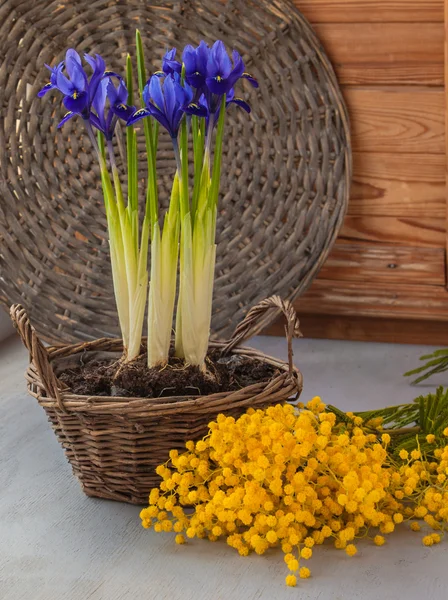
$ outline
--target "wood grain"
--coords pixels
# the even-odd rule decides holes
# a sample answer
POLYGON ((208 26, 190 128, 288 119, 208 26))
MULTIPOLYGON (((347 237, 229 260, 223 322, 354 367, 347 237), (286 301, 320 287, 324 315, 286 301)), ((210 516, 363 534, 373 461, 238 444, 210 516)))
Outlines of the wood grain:
POLYGON ((394 88, 354 88, 345 86, 344 95, 349 108, 352 128, 353 151, 391 153, 389 152, 410 153, 445 154, 445 91, 440 89, 414 88, 407 90, 402 87, 394 88))
POLYGON ((381 244, 392 244, 406 246, 420 246, 445 248, 446 238, 446 221, 441 219, 432 217, 417 218, 409 217, 355 216, 348 215, 345 220, 340 233, 340 239, 361 242, 375 242, 381 244))
POLYGON ((333 64, 340 83, 348 85, 405 85, 410 86, 414 85, 443 86, 444 80, 443 65, 439 63, 429 63, 425 65, 410 63, 404 63, 376 64, 372 62, 363 64, 345 64, 335 63, 333 64))
POLYGON ((389 284, 364 283, 328 280, 317 279, 306 293, 294 303, 299 314, 321 314, 406 319, 448 321, 448 292, 444 287, 427 285, 389 283, 389 284))
MULTIPOLYGON (((379 342, 409 344, 432 344, 440 346, 448 346, 448 327, 446 322, 413 320, 405 319, 391 319, 371 318, 352 316, 348 317, 342 316, 305 314, 300 316, 301 328, 305 338, 312 338, 342 340, 352 340, 370 342, 379 342)), ((285 327, 281 321, 277 321, 267 330, 266 334, 281 336, 285 327)), ((416 367, 418 363, 416 359, 416 367)))
POLYGON ((349 215, 369 215, 423 217, 430 216, 444 219, 446 210, 445 155, 417 154, 365 153, 355 152, 353 156, 353 177, 349 208, 349 215))
POLYGON ((444 82, 444 27, 442 22, 438 23, 344 23, 318 24, 314 28, 336 70, 340 83, 357 85, 408 84, 421 84, 443 86, 444 82))
POLYGON ((355 281, 371 283, 422 283, 430 285, 438 285, 443 286, 445 282, 445 249, 388 246, 369 244, 349 244, 337 242, 334 247, 319 274, 319 279, 330 279, 342 281, 355 281))
POLYGON ((313 23, 324 23, 385 22, 443 22, 444 17, 443 0, 294 0, 296 7, 313 23))

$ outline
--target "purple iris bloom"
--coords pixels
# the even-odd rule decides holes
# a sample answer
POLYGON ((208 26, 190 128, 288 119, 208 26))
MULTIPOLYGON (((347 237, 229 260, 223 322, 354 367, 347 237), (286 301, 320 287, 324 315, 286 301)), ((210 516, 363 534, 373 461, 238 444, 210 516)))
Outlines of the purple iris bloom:
POLYGON ((185 79, 190 86, 201 90, 205 85, 207 74, 207 65, 210 49, 208 45, 203 41, 195 48, 188 44, 184 49, 182 57, 185 68, 185 79))
POLYGON ((248 110, 248 104, 239 99, 235 99, 233 89, 239 79, 247 79, 254 87, 258 87, 257 80, 246 72, 243 60, 238 52, 233 51, 233 63, 230 58, 222 41, 216 41, 211 48, 202 40, 198 47, 186 46, 183 53, 183 60, 185 68, 185 80, 196 89, 195 101, 190 113, 202 116, 218 112, 222 97, 225 93, 227 100, 227 104, 233 102, 248 110), (203 94, 206 101, 200 99, 203 94))
POLYGON ((118 78, 118 87, 115 86, 111 76, 102 79, 97 89, 96 95, 93 100, 92 107, 97 114, 91 113, 90 120, 93 126, 104 134, 107 141, 112 140, 116 124, 119 118, 127 121, 130 116, 135 112, 135 106, 128 106, 126 103, 128 96, 128 91, 123 79, 119 76, 113 75, 118 78))
POLYGON ((245 71, 244 63, 239 53, 235 50, 232 51, 233 64, 228 55, 225 47, 223 41, 216 41, 209 52, 207 63, 207 70, 206 85, 211 94, 221 96, 228 93, 235 85, 239 79, 243 78, 248 79, 254 87, 258 87, 257 81, 245 71))
POLYGON ((63 102, 69 112, 64 117, 57 127, 59 127, 69 119, 75 115, 81 115, 84 119, 89 120, 91 112, 91 107, 99 85, 105 74, 105 63, 101 56, 97 55, 93 57, 87 54, 84 55, 85 61, 91 66, 93 72, 89 79, 82 65, 80 55, 73 49, 69 49, 66 53, 65 61, 61 62, 53 69, 50 68, 50 83, 45 86, 38 94, 39 97, 43 96, 46 92, 52 89, 58 89, 63 95, 63 102))
MULTIPOLYGON (((208 121, 211 113, 209 109, 208 101, 206 95, 202 94, 197 103, 192 101, 184 111, 188 114, 206 118, 208 127, 208 121)), ((233 88, 226 94, 226 108, 231 104, 236 104, 248 113, 252 112, 249 104, 242 99, 235 96, 235 92, 233 88)), ((214 126, 218 122, 220 110, 220 104, 214 113, 214 126)))
POLYGON ((166 52, 162 60, 162 71, 157 71, 155 74, 156 76, 161 77, 175 73, 181 74, 182 69, 182 65, 179 61, 175 60, 176 48, 172 48, 166 52))
POLYGON ((167 76, 163 79, 156 76, 152 76, 146 85, 143 91, 143 97, 146 107, 135 112, 127 121, 127 125, 130 125, 145 117, 152 115, 169 133, 173 139, 177 138, 178 133, 182 118, 185 113, 185 108, 189 105, 193 98, 193 92, 188 84, 181 85, 180 77, 176 72, 167 76))
POLYGON ((57 87, 56 83, 57 79, 57 72, 62 70, 64 67, 64 61, 61 61, 56 67, 52 67, 46 64, 45 63, 45 67, 50 71, 50 82, 45 85, 37 94, 38 97, 42 97, 49 91, 57 87))
POLYGON ((233 88, 226 94, 226 107, 227 107, 231 104, 235 104, 237 105, 248 113, 252 112, 251 111, 249 104, 242 99, 238 97, 235 97, 235 92, 233 88))

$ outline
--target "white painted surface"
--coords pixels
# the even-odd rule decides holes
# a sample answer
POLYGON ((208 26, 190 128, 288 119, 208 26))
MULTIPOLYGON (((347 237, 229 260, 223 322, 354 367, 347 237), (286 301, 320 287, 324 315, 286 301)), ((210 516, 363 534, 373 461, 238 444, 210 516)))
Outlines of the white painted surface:
MULTIPOLYGON (((241 558, 226 544, 196 540, 186 546, 176 546, 172 534, 157 534, 140 528, 138 507, 84 497, 46 420, 43 410, 26 393, 23 377, 28 355, 15 338, 0 345, 0 600, 7 600, 315 600, 448 600, 448 540, 436 547, 426 548, 421 545, 419 535, 404 528, 390 538, 386 546, 378 548, 369 543, 360 543, 358 555, 350 559, 343 552, 330 548, 319 548, 310 562, 313 577, 294 588, 284 587, 286 571, 281 551, 241 558)), ((414 366, 425 347, 310 340, 298 340, 295 345, 295 358, 305 377, 304 399, 316 394, 344 409, 358 409, 408 401, 433 386, 411 388, 400 374, 414 366)), ((285 357, 285 343, 279 338, 257 338, 254 345, 273 355, 285 357)))

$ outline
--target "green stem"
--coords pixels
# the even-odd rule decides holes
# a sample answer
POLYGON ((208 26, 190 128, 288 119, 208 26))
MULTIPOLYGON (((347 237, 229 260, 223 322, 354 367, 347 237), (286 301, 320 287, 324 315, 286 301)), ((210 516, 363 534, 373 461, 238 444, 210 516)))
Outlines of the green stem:
POLYGON ((212 209, 217 207, 219 192, 220 178, 221 172, 222 152, 226 102, 226 98, 224 94, 221 103, 221 104, 216 137, 214 159, 213 163, 212 178, 210 194, 210 204, 212 209))
MULTIPOLYGON (((127 155, 128 179, 128 193, 130 209, 132 211, 137 211, 135 214, 138 222, 138 172, 137 149, 137 143, 135 131, 133 126, 128 126, 126 129, 127 155)), ((133 105, 134 101, 133 84, 133 74, 131 58, 128 53, 126 63, 126 81, 128 92, 128 97, 127 101, 129 105, 133 105)))
POLYGON ((210 156, 211 150, 211 146, 215 121, 215 113, 213 113, 209 115, 209 119, 207 128, 207 132, 205 146, 205 153, 209 154, 210 156))
POLYGON ((380 432, 383 433, 387 433, 390 435, 398 435, 413 434, 417 434, 421 432, 421 428, 418 426, 414 426, 416 427, 407 427, 395 429, 385 429, 380 432))
POLYGON ((192 116, 192 123, 193 146, 194 154, 194 182, 192 198, 192 220, 194 221, 197 208, 202 176, 201 178, 204 160, 204 138, 201 125, 197 116, 192 116))
POLYGON ((147 156, 148 179, 146 199, 146 214, 150 214, 151 230, 158 221, 158 191, 157 184, 156 161, 156 152, 154 145, 152 126, 149 117, 144 119, 144 126, 147 156))
POLYGON ((184 172, 183 164, 177 139, 172 137, 173 148, 176 162, 177 171, 177 175, 179 180, 180 196, 180 206, 181 224, 183 221, 184 217, 188 214, 189 210, 188 199, 188 189, 186 194, 185 192, 185 188, 183 184, 183 178, 184 172))
MULTIPOLYGON (((144 130, 146 147, 147 159, 148 176, 146 198, 146 215, 149 214, 151 226, 151 236, 155 224, 158 222, 159 213, 158 206, 158 199, 157 176, 156 163, 157 141, 158 126, 153 127, 152 119, 148 117, 144 119, 144 130)), ((139 94, 141 103, 143 104, 143 90, 146 84, 146 72, 143 45, 140 30, 136 30, 136 39, 137 70, 139 94)))
POLYGON ((105 169, 107 170, 106 162, 103 154, 100 150, 99 146, 95 137, 91 123, 86 119, 84 121, 88 135, 98 159, 100 164, 101 170, 105 169))
POLYGON ((181 188, 181 194, 182 202, 184 203, 185 213, 186 214, 190 212, 189 199, 188 172, 188 139, 187 122, 185 117, 184 117, 181 124, 180 140, 181 160, 181 167, 182 171, 180 180, 181 188))
POLYGON ((107 146, 112 172, 119 212, 125 211, 125 206, 121 183, 118 169, 116 164, 112 141, 108 139, 107 146))

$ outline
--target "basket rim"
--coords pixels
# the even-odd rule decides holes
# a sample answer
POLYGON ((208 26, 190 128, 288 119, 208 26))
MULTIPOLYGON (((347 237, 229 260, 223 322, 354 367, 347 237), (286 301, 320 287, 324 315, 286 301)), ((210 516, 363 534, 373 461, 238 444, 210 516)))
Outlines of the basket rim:
MULTIPOLYGON (((280 370, 280 374, 237 390, 198 396, 187 395, 160 397, 140 397, 100 396, 75 394, 60 388, 62 399, 67 412, 87 412, 91 414, 120 413, 126 413, 131 412, 133 416, 140 417, 148 411, 172 413, 189 409, 199 409, 205 407, 213 408, 214 403, 221 403, 226 400, 230 402, 242 400, 262 394, 268 398, 280 389, 291 388, 289 395, 300 394, 303 386, 303 375, 297 367, 293 366, 293 376, 290 375, 288 363, 248 346, 240 346, 231 350, 231 354, 237 354, 255 358, 276 367, 280 370)), ((110 351, 120 351, 123 346, 122 340, 118 338, 102 338, 89 342, 79 342, 75 344, 66 344, 49 347, 48 352, 50 361, 80 353, 97 350, 99 343, 107 346, 110 351)), ((31 362, 26 371, 29 393, 38 399, 39 403, 44 407, 60 410, 57 400, 47 394, 33 362, 31 362), (33 392, 33 385, 38 389, 33 392)), ((209 348, 224 348, 227 343, 210 339, 209 348)), ((145 337, 142 344, 143 348, 147 345, 145 337)))

